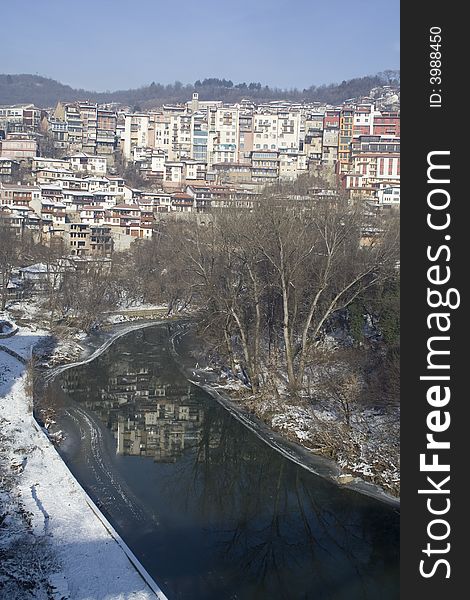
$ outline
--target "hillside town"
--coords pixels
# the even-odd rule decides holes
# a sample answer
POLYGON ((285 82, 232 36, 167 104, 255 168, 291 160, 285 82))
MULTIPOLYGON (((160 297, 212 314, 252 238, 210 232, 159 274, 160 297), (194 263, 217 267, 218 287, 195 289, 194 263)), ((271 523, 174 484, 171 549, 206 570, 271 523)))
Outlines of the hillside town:
MULTIPOLYGON (((0 352, 0 418, 8 427, 0 449, 0 473, 12 471, 0 501, 9 502, 5 556, 11 561, 0 568, 0 582, 19 600, 24 589, 53 589, 53 598, 167 598, 160 588, 172 590, 159 568, 142 563, 140 540, 127 547, 128 530, 112 531, 122 502, 140 514, 141 499, 118 477, 100 441, 110 435, 111 460, 151 457, 153 468, 179 468, 195 452, 195 467, 217 464, 227 474, 232 444, 241 464, 257 466, 260 450, 249 460, 241 434, 261 439, 268 466, 281 459, 302 466, 339 487, 347 486, 393 507, 399 503, 399 265, 400 139, 399 88, 385 85, 338 105, 284 101, 226 103, 199 99, 197 90, 187 102, 153 109, 86 101, 60 102, 46 110, 30 104, 0 106, 0 352), (76 492, 78 485, 50 444, 64 452, 74 444, 74 423, 79 426, 78 451, 98 461, 86 463, 96 479, 90 499, 76 492), (31 547, 25 514, 34 515, 33 524, 44 522, 44 550, 31 547), (95 363, 122 335, 123 343, 108 363, 95 363), (227 433, 224 419, 243 423, 243 432, 227 433), (219 405, 223 419, 214 419, 210 402, 219 405), (71 524, 61 522, 61 515, 72 513, 71 524), (54 494, 59 485, 64 492, 58 500, 54 494), (169 363, 179 368, 164 375, 169 363), (10 500, 20 484, 19 500, 10 500), (71 538, 87 544, 63 543, 71 538), (49 552, 37 562, 38 552, 49 552)), ((160 544, 162 531, 151 510, 140 517, 160 544)), ((241 477, 241 498, 246 496, 246 480, 241 477)))
POLYGON ((38 242, 49 246, 62 239, 71 256, 110 256, 112 252, 126 250, 136 238, 151 239, 157 221, 170 218, 202 219, 200 214, 228 206, 251 208, 265 186, 278 186, 305 177, 322 182, 307 193, 326 194, 342 189, 351 199, 363 201, 376 210, 399 206, 400 200, 400 142, 399 89, 385 86, 371 90, 369 95, 334 106, 318 103, 300 104, 284 101, 273 101, 257 105, 248 99, 232 105, 219 101, 200 101, 196 91, 185 104, 163 106, 143 113, 139 108, 87 102, 59 103, 48 111, 31 105, 0 106, 0 219, 20 233, 29 230, 38 242))

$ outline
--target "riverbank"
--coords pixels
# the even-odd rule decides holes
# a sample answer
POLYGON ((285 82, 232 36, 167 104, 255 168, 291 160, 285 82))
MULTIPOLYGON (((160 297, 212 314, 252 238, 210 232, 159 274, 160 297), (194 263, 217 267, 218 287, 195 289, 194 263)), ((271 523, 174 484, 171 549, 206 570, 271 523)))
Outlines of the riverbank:
POLYGON ((368 408, 353 415, 349 426, 345 425, 337 411, 328 406, 328 402, 319 400, 313 405, 300 399, 293 400, 287 395, 274 399, 270 396, 262 393, 254 394, 245 386, 223 381, 219 384, 209 384, 213 391, 223 396, 233 408, 254 419, 283 440, 289 441, 305 450, 307 459, 312 456, 322 457, 334 463, 338 471, 333 477, 336 483, 357 489, 370 490, 373 496, 381 496, 399 505, 400 474, 399 465, 399 443, 398 430, 400 417, 398 407, 387 411, 368 408))
MULTIPOLYGON (((204 358, 196 351, 194 359, 194 366, 190 366, 186 357, 181 355, 177 349, 178 343, 185 334, 179 331, 172 338, 171 352, 187 379, 207 392, 237 419, 252 431, 266 443, 286 457, 304 468, 341 486, 383 501, 395 507, 399 507, 400 501, 398 494, 392 493, 389 487, 373 480, 374 473, 367 477, 350 468, 348 463, 336 460, 314 451, 309 443, 324 425, 318 417, 313 415, 303 406, 296 406, 289 400, 284 403, 254 395, 241 381, 227 378, 225 373, 215 367, 200 367, 204 358)), ((378 452, 377 448, 371 443, 371 451, 378 452)))
POLYGON ((28 595, 38 599, 72 600, 99 599, 114 600, 148 600, 165 597, 151 580, 142 569, 140 574, 122 541, 102 516, 76 481, 41 428, 32 415, 32 376, 27 367, 32 348, 48 337, 47 331, 22 327, 18 334, 1 342, 8 352, 0 348, 0 471, 2 484, 0 489, 2 538, 0 544, 0 587, 8 600, 21 600, 28 595))

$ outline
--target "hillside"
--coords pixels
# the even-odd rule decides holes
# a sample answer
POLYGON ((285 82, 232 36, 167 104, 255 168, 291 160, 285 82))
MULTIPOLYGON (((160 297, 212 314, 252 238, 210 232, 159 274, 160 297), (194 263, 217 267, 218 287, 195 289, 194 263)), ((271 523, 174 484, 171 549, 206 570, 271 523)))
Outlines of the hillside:
POLYGON ((329 102, 333 104, 340 103, 348 99, 367 95, 372 88, 386 84, 399 85, 399 71, 386 71, 373 76, 366 76, 328 85, 314 86, 301 90, 294 89, 286 90, 264 86, 258 82, 235 84, 229 80, 214 78, 199 80, 192 84, 183 84, 179 82, 166 85, 153 83, 139 88, 125 90, 98 92, 76 89, 52 79, 36 75, 26 74, 14 75, 0 74, 0 105, 32 103, 41 108, 53 107, 58 101, 71 101, 87 99, 91 101, 103 103, 112 102, 139 108, 148 108, 166 103, 181 102, 187 101, 194 91, 198 91, 200 100, 222 100, 226 102, 236 102, 246 97, 255 101, 280 100, 329 102))

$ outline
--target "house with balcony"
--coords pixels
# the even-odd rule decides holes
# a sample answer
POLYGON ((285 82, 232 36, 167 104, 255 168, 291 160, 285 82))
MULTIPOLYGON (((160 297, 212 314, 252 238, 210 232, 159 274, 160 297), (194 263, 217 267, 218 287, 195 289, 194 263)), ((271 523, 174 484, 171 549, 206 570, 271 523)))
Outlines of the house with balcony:
POLYGON ((7 158, 20 161, 34 158, 38 152, 38 145, 37 140, 31 137, 26 133, 8 133, 5 139, 0 139, 0 157, 7 158))
POLYGON ((90 239, 89 243, 90 247, 90 252, 92 255, 105 256, 110 256, 113 251, 113 240, 111 230, 111 226, 101 225, 90 225, 90 239))
POLYGON ((86 223, 79 222, 69 223, 68 230, 68 234, 66 233, 65 239, 68 243, 70 254, 73 256, 88 256, 90 253, 90 226, 86 223))
POLYGON ((91 155, 82 152, 80 152, 69 157, 70 167, 74 172, 86 173, 90 173, 98 175, 106 175, 107 169, 107 161, 106 157, 91 155))
POLYGON ((254 183, 267 183, 276 180, 279 176, 279 152, 275 151, 253 151, 252 153, 251 178, 254 183))
POLYGON ((194 184, 186 186, 186 193, 184 194, 192 198, 194 211, 197 212, 207 212, 211 207, 212 192, 210 187, 206 185, 199 185, 194 184))
POLYGON ((172 201, 171 206, 171 210, 177 212, 193 212, 193 206, 194 200, 192 195, 180 192, 178 192, 171 195, 172 201))
POLYGON ((19 172, 20 166, 20 161, 9 158, 4 157, 0 157, 0 181, 6 183, 13 183, 18 181, 19 172))
POLYGON ((7 206, 12 208, 23 207, 30 208, 31 201, 40 199, 41 195, 41 190, 39 186, 24 184, 9 184, 0 182, 0 206, 7 206))

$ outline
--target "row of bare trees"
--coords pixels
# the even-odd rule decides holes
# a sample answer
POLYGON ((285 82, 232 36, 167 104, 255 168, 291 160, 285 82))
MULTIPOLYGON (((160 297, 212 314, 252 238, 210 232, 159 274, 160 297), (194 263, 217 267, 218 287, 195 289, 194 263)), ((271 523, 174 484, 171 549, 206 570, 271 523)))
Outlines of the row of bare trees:
POLYGON ((134 251, 133 260, 134 275, 146 293, 167 300, 170 309, 191 303, 200 309, 206 334, 233 368, 240 362, 254 391, 266 383, 266 365, 272 365, 280 375, 285 373, 287 387, 294 393, 302 387, 313 349, 331 320, 369 289, 388 279, 396 277, 398 254, 398 224, 395 216, 380 217, 367 215, 361 205, 351 205, 342 199, 323 201, 310 200, 294 201, 270 196, 250 211, 243 209, 225 209, 215 213, 209 223, 179 222, 163 224, 152 241, 141 245, 134 251))
MULTIPOLYGON (((362 203, 352 204, 340 195, 333 199, 314 199, 304 195, 296 198, 271 191, 250 210, 243 208, 225 208, 205 216, 204 222, 193 220, 168 220, 160 223, 151 241, 138 241, 126 254, 115 253, 111 261, 97 261, 73 266, 64 259, 65 249, 59 245, 54 247, 37 246, 32 254, 50 270, 45 296, 51 325, 57 320, 73 318, 84 331, 89 331, 105 312, 117 305, 135 300, 147 302, 167 302, 169 314, 189 305, 198 309, 205 336, 212 341, 214 348, 234 371, 240 367, 255 392, 265 385, 273 373, 295 395, 302 387, 313 360, 315 347, 332 321, 347 308, 397 277, 399 221, 394 214, 374 215, 367 213, 362 203)), ((4 291, 13 266, 24 249, 9 231, 2 228, 0 250, 1 285, 4 291)), ((2 296, 2 309, 7 301, 5 291, 2 296)))

